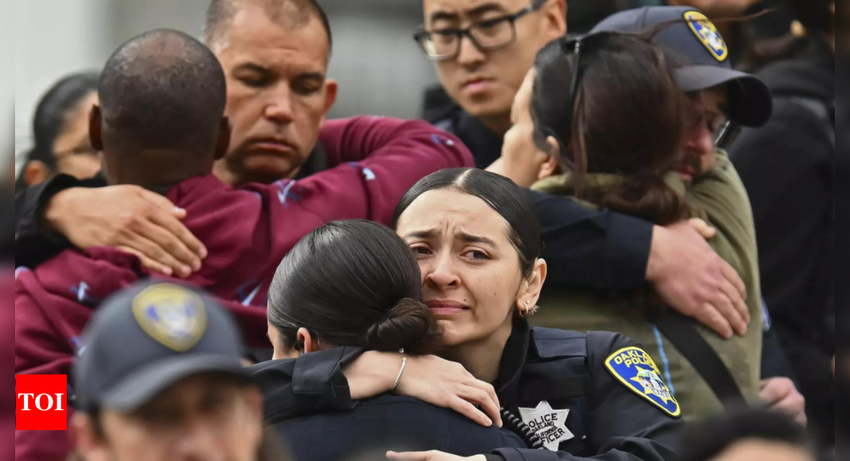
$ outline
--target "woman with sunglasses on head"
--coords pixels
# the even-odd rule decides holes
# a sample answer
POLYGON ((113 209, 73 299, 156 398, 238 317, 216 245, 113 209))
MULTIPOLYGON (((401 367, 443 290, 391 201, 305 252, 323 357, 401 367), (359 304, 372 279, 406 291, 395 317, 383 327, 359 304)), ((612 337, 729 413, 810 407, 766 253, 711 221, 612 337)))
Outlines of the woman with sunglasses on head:
MULTIPOLYGON (((754 326, 727 339, 666 307, 654 291, 644 290, 628 293, 601 292, 549 285, 538 324, 587 331, 602 329, 620 332, 639 341, 650 354, 663 360, 658 363, 682 408, 686 419, 696 419, 735 406, 758 400, 760 387, 761 329, 762 312, 753 222, 745 190, 725 154, 691 157, 684 154, 693 119, 705 124, 701 109, 678 87, 672 71, 683 63, 638 37, 604 32, 589 35, 579 42, 564 40, 551 43, 539 53, 534 69, 529 73, 514 105, 515 126, 507 136, 501 171, 522 185, 532 186, 536 190, 555 195, 570 195, 593 207, 604 207, 645 219, 662 226, 698 217, 718 229, 710 241, 716 252, 734 267, 746 284, 747 300, 740 303, 741 315, 754 326), (633 52, 636 41, 646 43, 633 52)), ((685 22, 670 27, 689 27, 685 22)))
MULTIPOLYGON (((396 230, 413 252, 421 270, 421 297, 443 332, 439 356, 413 356, 408 353, 365 351, 363 346, 321 350, 276 363, 272 392, 278 395, 275 413, 283 419, 327 409, 350 410, 356 401, 391 392, 469 413, 476 394, 487 392, 474 383, 485 381, 503 409, 495 412, 507 425, 522 421, 546 450, 502 448, 472 458, 508 461, 580 460, 584 459, 657 461, 677 459, 672 447, 678 434, 680 411, 652 358, 631 340, 619 334, 603 332, 584 333, 530 327, 527 318, 534 314, 547 271, 546 262, 539 257, 542 245, 538 217, 529 195, 507 178, 477 169, 451 169, 437 172, 419 181, 400 201, 394 219, 396 230)), ((455 456, 440 452, 389 454, 392 459, 451 459, 455 456)), ((307 335, 289 326, 289 342, 300 339, 307 348, 307 335)), ((270 301, 270 320, 274 326, 276 301, 273 295, 270 301)), ((260 376, 264 365, 258 365, 260 376)))

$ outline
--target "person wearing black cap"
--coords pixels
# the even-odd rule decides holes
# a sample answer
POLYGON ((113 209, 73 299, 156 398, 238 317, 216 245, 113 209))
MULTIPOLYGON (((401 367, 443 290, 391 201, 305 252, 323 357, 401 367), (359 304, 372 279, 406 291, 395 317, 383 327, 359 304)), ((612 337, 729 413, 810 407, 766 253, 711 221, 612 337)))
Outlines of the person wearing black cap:
POLYGON ((835 34, 835 0, 796 0, 788 2, 805 28, 805 38, 800 40, 801 53, 773 64, 758 72, 772 92, 775 100, 774 114, 764 127, 744 130, 730 153, 750 196, 755 220, 764 294, 776 330, 782 340, 808 405, 807 412, 810 422, 831 442, 835 435, 836 401, 835 388, 830 371, 830 362, 835 352, 835 270, 837 264, 847 264, 847 258, 838 256, 835 243, 835 175, 836 147, 835 108, 836 78, 835 34))
MULTIPOLYGON (((688 64, 679 67, 675 72, 678 85, 691 96, 700 119, 692 130, 685 147, 685 154, 689 159, 680 173, 695 180, 694 191, 700 191, 696 200, 713 213, 721 234, 728 233, 730 223, 736 223, 748 238, 738 241, 734 250, 749 267, 750 310, 759 307, 751 302, 760 296, 760 282, 753 231, 753 220, 747 193, 722 148, 730 146, 742 127, 759 127, 767 122, 773 111, 772 97, 765 83, 756 76, 734 70, 731 63, 730 52, 718 29, 698 9, 687 7, 648 7, 619 13, 598 24, 594 31, 646 32, 661 27, 653 37, 653 42, 685 59, 688 64), (710 206, 719 203, 726 204, 720 207, 710 206), (675 22, 665 27, 664 22, 675 22)), ((805 425, 804 400, 789 377, 793 375, 774 331, 770 329, 770 318, 763 303, 764 345, 761 366, 760 398, 765 403, 792 415, 799 422, 805 425)))
MULTIPOLYGON (((751 87, 740 90, 755 104, 731 106, 736 119, 754 125, 764 121, 770 110, 770 96, 760 81, 721 64, 729 54, 715 28, 698 10, 662 7, 632 10, 612 16, 588 36, 552 42, 541 51, 514 105, 516 125, 507 136, 503 161, 505 174, 523 185, 531 185, 535 178, 545 178, 532 188, 553 195, 575 196, 594 206, 609 208, 651 221, 658 225, 669 225, 690 218, 702 218, 719 230, 710 243, 742 275, 749 297, 737 307, 743 323, 762 324, 754 230, 745 192, 724 154, 712 157, 715 149, 709 126, 718 123, 705 115, 716 111, 710 118, 718 120, 723 94, 701 94, 699 88, 710 88, 742 77, 751 87), (708 56, 700 62, 689 61, 662 48, 649 45, 649 36, 613 33, 642 31, 660 25, 666 26, 655 37, 655 45, 669 39, 708 56), (688 97, 680 86, 698 94, 688 97)), ((670 311, 652 290, 614 294, 559 286, 557 291, 547 291, 535 323, 558 328, 619 331, 639 341, 655 357, 681 404, 684 417, 692 420, 721 409, 728 396, 718 392, 713 380, 703 376, 701 362, 726 371, 724 386, 731 387, 736 401, 756 400, 759 392, 761 341, 761 329, 749 328, 735 337, 723 338, 693 321, 670 311), (700 340, 699 349, 709 353, 713 361, 699 359, 677 340, 677 334, 685 333, 685 340, 700 340)))
POLYGON ((242 343, 237 328, 227 312, 210 297, 195 290, 177 284, 142 282, 116 294, 104 302, 88 326, 83 339, 85 349, 74 365, 73 377, 75 396, 71 428, 78 456, 88 461, 182 460, 227 461, 279 461, 273 455, 271 441, 265 437, 262 425, 262 396, 241 364, 242 343))

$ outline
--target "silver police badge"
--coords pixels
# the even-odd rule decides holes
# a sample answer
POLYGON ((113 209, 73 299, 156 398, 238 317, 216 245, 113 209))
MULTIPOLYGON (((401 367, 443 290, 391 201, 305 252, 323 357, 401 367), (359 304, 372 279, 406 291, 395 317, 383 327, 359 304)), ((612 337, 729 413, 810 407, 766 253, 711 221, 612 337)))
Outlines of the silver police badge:
POLYGON ((541 441, 548 450, 557 451, 561 442, 567 441, 575 437, 566 427, 566 422, 570 409, 559 410, 553 409, 548 401, 541 401, 535 409, 527 408, 519 408, 519 412, 522 420, 541 440, 541 441))

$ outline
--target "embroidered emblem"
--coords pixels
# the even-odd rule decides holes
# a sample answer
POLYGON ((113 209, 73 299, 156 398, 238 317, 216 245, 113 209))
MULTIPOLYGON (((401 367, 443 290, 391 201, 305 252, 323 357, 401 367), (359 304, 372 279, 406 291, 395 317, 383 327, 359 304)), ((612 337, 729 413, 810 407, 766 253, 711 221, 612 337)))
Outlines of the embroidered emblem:
POLYGON ((717 61, 722 62, 728 58, 729 53, 727 45, 714 24, 702 13, 695 11, 689 11, 684 14, 684 18, 687 20, 691 30, 717 61))
POLYGON ((572 434, 566 426, 566 422, 570 409, 559 410, 553 409, 548 401, 541 401, 536 408, 519 408, 519 412, 522 420, 541 440, 546 448, 552 451, 558 451, 558 447, 560 443, 574 438, 574 434, 572 434))
POLYGON ((608 370, 615 378, 631 390, 673 417, 678 417, 682 414, 679 405, 672 393, 661 377, 660 371, 650 355, 640 348, 636 347, 626 347, 609 356, 605 363, 608 370))
POLYGON ((178 352, 184 352, 190 349, 199 341, 206 329, 207 323, 206 310, 202 300, 198 295, 180 286, 165 283, 151 286, 142 291, 133 299, 132 308, 135 318, 144 331, 158 342, 169 348, 178 352))

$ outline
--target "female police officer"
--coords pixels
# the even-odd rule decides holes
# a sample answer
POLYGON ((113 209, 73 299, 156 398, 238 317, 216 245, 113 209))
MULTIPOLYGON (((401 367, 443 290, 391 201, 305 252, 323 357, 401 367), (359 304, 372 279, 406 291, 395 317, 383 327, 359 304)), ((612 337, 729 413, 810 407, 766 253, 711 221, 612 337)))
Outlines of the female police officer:
MULTIPOLYGON (((431 353, 440 346, 441 336, 435 318, 420 298, 421 289, 420 270, 405 242, 387 227, 369 220, 335 221, 313 231, 298 242, 279 265, 269 291, 268 314, 268 335, 272 342, 276 359, 347 346, 359 346, 368 350, 397 351, 403 348, 411 357, 431 353)), ((287 367, 287 361, 274 360, 255 367, 253 376, 266 394, 266 419, 283 438, 296 461, 341 461, 379 452, 383 456, 387 449, 439 449, 462 455, 469 455, 502 447, 527 447, 517 434, 494 426, 483 427, 453 411, 428 405, 417 399, 386 394, 363 402, 349 412, 319 412, 300 418, 278 418, 278 405, 286 407, 287 400, 276 397, 278 369, 287 367)))
MULTIPOLYGON (((678 430, 679 409, 651 357, 624 336, 612 333, 582 333, 530 327, 525 318, 533 313, 546 276, 546 262, 538 258, 541 247, 538 220, 529 195, 509 180, 495 174, 473 169, 449 169, 422 178, 402 199, 396 211, 396 229, 417 256, 422 275, 422 297, 444 330, 442 357, 458 362, 477 379, 493 383, 502 406, 515 417, 519 416, 560 459, 574 460, 583 457, 606 460, 666 460, 676 458, 670 447, 678 430)), ((274 390, 279 395, 286 395, 292 405, 278 408, 280 414, 303 414, 319 408, 352 408, 352 397, 374 396, 390 390, 401 375, 398 393, 416 396, 428 402, 452 406, 458 396, 473 401, 476 380, 455 380, 431 359, 410 357, 402 370, 403 354, 340 348, 300 356, 289 368, 278 370, 292 381, 274 390), (451 394, 445 400, 434 394, 451 394)), ((494 452, 495 459, 520 460, 552 459, 553 454, 529 449, 499 449, 494 452)))

